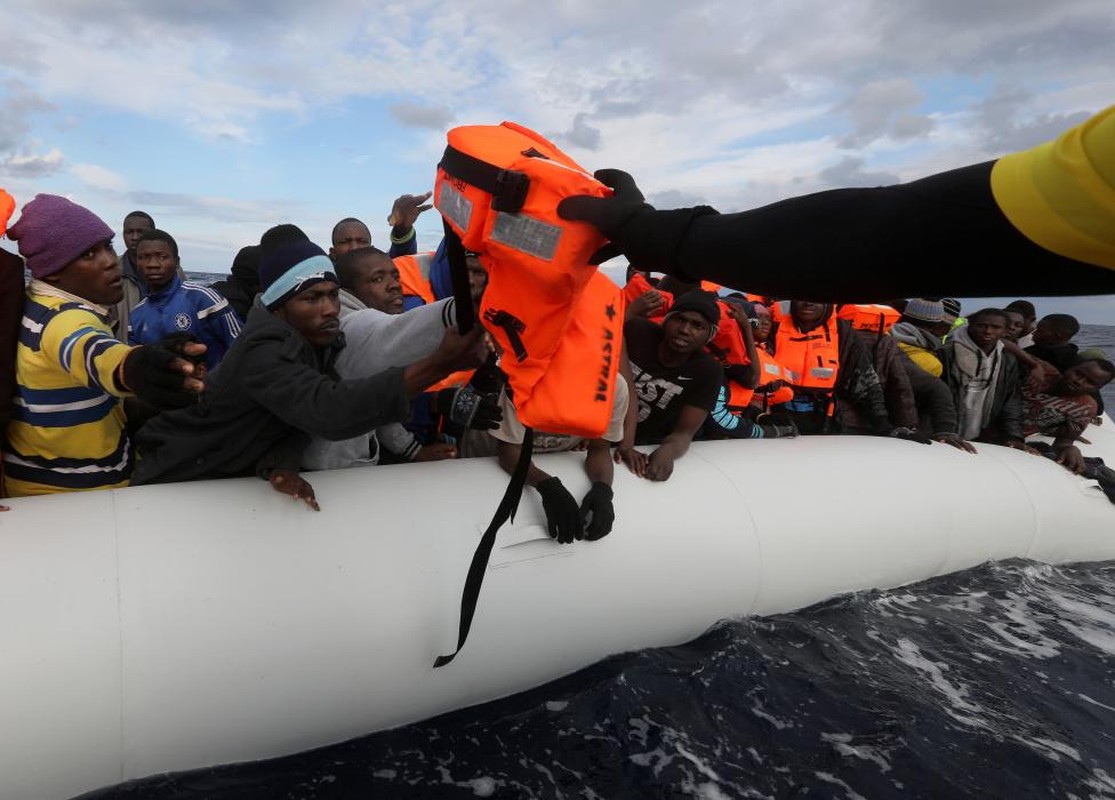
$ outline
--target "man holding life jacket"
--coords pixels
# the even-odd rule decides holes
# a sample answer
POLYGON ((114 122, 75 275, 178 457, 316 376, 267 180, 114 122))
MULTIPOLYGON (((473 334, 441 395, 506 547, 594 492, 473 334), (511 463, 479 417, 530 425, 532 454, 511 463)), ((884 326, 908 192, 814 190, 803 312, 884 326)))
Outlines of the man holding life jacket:
POLYGON ((891 330, 891 336, 897 344, 901 357, 901 361, 912 389, 919 419, 918 428, 933 439, 974 454, 977 450, 959 434, 956 408, 951 391, 942 379, 943 368, 939 352, 942 348, 942 334, 952 325, 945 319, 943 301, 912 298, 905 303, 903 312, 891 330))
POLYGON ((32 276, 24 301, 22 324, 14 363, 1 371, 15 375, 16 387, 12 417, 3 444, 6 491, 11 497, 127 486, 134 460, 122 400, 134 396, 156 407, 168 408, 194 403, 203 387, 190 360, 202 356, 206 348, 200 343, 174 343, 132 347, 113 337, 109 324, 110 310, 124 295, 119 261, 111 245, 113 231, 91 211, 60 196, 40 194, 27 204, 7 235, 16 242, 32 276))
POLYGON ((635 475, 657 481, 666 481, 672 473, 675 461, 683 455, 715 405, 722 381, 722 367, 704 349, 716 334, 720 313, 714 294, 697 290, 676 299, 661 326, 642 318, 629 319, 624 326, 624 336, 632 375, 631 392, 635 401, 630 404, 625 424, 623 441, 615 453, 615 460, 624 462, 635 475), (659 445, 649 456, 635 449, 636 444, 659 445))
POLYGON ((1107 166, 1115 162, 1115 106, 1066 131, 1053 142, 992 161, 952 170, 897 186, 825 191, 738 213, 722 214, 707 206, 660 212, 649 206, 630 175, 617 170, 598 170, 596 178, 616 190, 611 197, 578 196, 563 200, 558 211, 564 218, 592 223, 631 263, 692 279, 702 278, 783 298, 813 296, 849 300, 956 293, 982 297, 1013 293, 1077 295, 1115 293, 1115 179, 1107 166))
POLYGON ((791 375, 795 397, 778 409, 786 412, 804 434, 838 433, 842 431, 842 410, 852 405, 867 431, 876 435, 887 435, 928 443, 928 439, 907 428, 892 425, 888 415, 882 390, 870 358, 848 321, 836 319, 832 304, 804 300, 790 302, 789 312, 780 322, 774 338, 774 355, 791 375))
MULTIPOLYGON (((456 325, 455 302, 452 298, 402 314, 402 293, 395 264, 387 254, 372 246, 348 251, 335 261, 336 272, 340 285, 340 329, 345 338, 345 346, 338 356, 334 367, 341 378, 368 378, 392 367, 404 366, 434 353, 447 328, 456 325)), ((302 465, 307 470, 335 469, 391 462, 431 461, 457 457, 456 446, 446 443, 423 444, 399 422, 389 422, 359 436, 339 441, 314 436, 303 456, 302 465)), ((445 389, 440 401, 443 407, 449 407, 455 396, 455 389, 445 389)))
MULTIPOLYGON (((405 419, 411 398, 456 369, 480 365, 487 357, 478 329, 465 336, 448 327, 435 351, 404 368, 395 367, 369 377, 342 379, 335 374, 336 358, 346 345, 339 318, 339 286, 332 261, 295 226, 284 225, 280 235, 265 233, 260 271, 262 292, 245 328, 212 378, 198 405, 177 412, 163 413, 146 424, 136 437, 140 457, 133 482, 138 484, 257 475, 270 482, 274 489, 319 509, 312 486, 298 473, 311 436, 335 440, 357 437, 384 423, 405 419)), ((457 396, 451 413, 462 423, 492 428, 498 421, 498 410, 478 397, 457 396)))

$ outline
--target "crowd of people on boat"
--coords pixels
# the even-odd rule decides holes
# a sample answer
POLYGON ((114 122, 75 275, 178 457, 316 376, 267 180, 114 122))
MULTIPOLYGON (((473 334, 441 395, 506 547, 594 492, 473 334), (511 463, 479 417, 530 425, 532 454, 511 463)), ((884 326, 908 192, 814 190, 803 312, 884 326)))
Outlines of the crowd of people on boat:
MULTIPOLYGON (((319 507, 303 471, 488 456, 512 473, 527 433, 508 391, 493 381, 492 341, 479 325, 461 334, 446 248, 420 252, 414 226, 430 195, 402 195, 392 207, 389 250, 373 247, 368 225, 351 216, 335 224, 327 251, 294 224, 278 224, 235 255, 229 277, 207 288, 185 279, 176 239, 143 210, 129 213, 122 223, 123 254, 115 255, 114 230, 92 211, 60 196, 41 194, 25 204, 8 232, 22 258, 4 253, 3 488, 9 497, 256 474, 282 492, 319 507)), ((1036 433, 1053 439, 1044 449, 1060 464, 1111 485, 1110 472, 1084 458, 1077 444, 1104 410, 1099 390, 1115 376, 1107 355, 1074 344, 1079 325, 1069 314, 1039 315, 1027 300, 965 314, 955 298, 908 298, 872 304, 780 299, 644 271, 634 264, 623 287, 623 345, 607 430, 597 439, 534 431, 533 453, 583 449, 591 488, 579 502, 558 479, 531 462, 525 482, 539 494, 551 533, 559 542, 601 538, 613 527, 613 464, 651 481, 666 481, 693 440, 786 438, 801 435, 858 434, 889 436, 924 444, 936 441, 970 452, 985 443, 1039 452, 1025 440, 1036 433)), ((478 254, 466 253, 471 313, 480 311, 488 274, 478 254)))

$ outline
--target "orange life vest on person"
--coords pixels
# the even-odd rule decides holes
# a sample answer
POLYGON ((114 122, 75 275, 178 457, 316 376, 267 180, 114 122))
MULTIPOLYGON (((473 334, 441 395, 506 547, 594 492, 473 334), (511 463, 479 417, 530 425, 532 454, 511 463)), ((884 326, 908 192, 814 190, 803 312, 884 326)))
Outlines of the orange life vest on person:
POLYGON ((588 262, 606 240, 591 224, 561 220, 556 209, 562 199, 576 195, 607 196, 612 192, 550 142, 531 130, 507 121, 497 126, 465 126, 449 130, 448 145, 438 169, 434 203, 463 247, 476 253, 490 275, 480 310, 483 323, 502 349, 501 367, 506 374, 517 413, 524 425, 541 430, 596 438, 604 434, 610 419, 622 340, 624 298, 619 288, 588 262))
POLYGON ((850 321, 853 328, 882 334, 887 334, 900 317, 899 312, 892 307, 881 304, 843 304, 837 309, 836 318, 850 321))
POLYGON ((775 359, 789 374, 793 387, 810 390, 830 391, 835 387, 839 368, 839 345, 837 319, 831 313, 824 323, 805 333, 799 331, 792 317, 787 316, 782 321, 775 336, 775 359))
POLYGON ((420 297, 427 305, 435 302, 434 292, 430 283, 429 276, 435 253, 428 252, 418 254, 399 256, 392 260, 399 272, 403 296, 420 297))
POLYGON ((782 365, 779 361, 762 347, 757 347, 757 352, 760 364, 760 373, 758 385, 754 391, 753 404, 772 406, 788 402, 793 398, 792 375, 782 365))

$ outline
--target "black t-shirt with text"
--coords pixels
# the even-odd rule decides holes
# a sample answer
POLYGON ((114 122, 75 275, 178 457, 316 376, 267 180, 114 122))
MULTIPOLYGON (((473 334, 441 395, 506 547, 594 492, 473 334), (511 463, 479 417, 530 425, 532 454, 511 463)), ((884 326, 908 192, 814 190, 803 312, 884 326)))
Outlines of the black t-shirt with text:
POLYGON ((683 406, 690 405, 709 412, 714 408, 722 381, 722 370, 718 362, 710 355, 702 351, 694 354, 681 366, 669 367, 662 364, 657 353, 664 332, 661 326, 643 318, 635 318, 626 322, 624 328, 625 341, 633 375, 635 392, 639 410, 636 442, 640 444, 653 444, 659 442, 672 432, 683 406))

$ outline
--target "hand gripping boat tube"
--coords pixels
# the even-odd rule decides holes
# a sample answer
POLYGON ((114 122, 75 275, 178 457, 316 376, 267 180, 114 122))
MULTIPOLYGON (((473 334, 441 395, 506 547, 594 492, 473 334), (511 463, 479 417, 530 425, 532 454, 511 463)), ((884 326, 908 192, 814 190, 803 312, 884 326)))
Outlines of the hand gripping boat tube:
POLYGON ((623 293, 588 262, 606 241, 591 225, 559 219, 556 206, 563 198, 579 195, 607 196, 612 190, 597 181, 557 147, 533 131, 508 121, 496 126, 464 126, 451 130, 435 183, 435 205, 465 248, 477 253, 490 275, 480 311, 483 323, 502 348, 501 367, 507 375, 518 417, 526 427, 595 438, 603 434, 610 419, 623 323, 623 293))
POLYGON ((435 668, 449 664, 466 642, 496 533, 505 521, 514 517, 531 461, 533 428, 594 438, 603 435, 610 420, 621 348, 624 307, 622 292, 589 261, 606 241, 592 226, 560 219, 556 208, 563 198, 579 195, 605 196, 612 191, 587 173, 552 143, 530 130, 507 121, 498 126, 466 126, 451 130, 435 183, 435 204, 445 220, 446 242, 462 329, 467 329, 470 307, 464 249, 477 253, 489 276, 480 311, 483 323, 502 349, 501 363, 517 413, 527 432, 509 485, 474 554, 462 594, 457 650, 434 661, 435 668))

